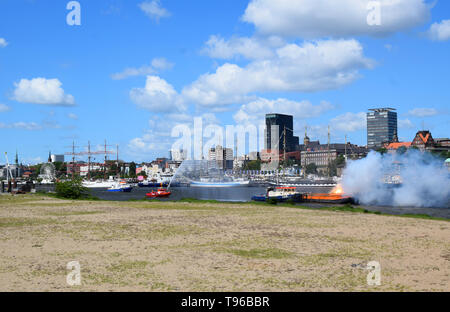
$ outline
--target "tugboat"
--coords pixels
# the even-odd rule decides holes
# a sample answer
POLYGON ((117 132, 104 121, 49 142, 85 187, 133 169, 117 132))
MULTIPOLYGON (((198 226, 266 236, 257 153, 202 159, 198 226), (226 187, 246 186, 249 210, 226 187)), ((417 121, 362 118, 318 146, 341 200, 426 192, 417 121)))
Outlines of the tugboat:
POLYGON ((266 201, 269 199, 274 199, 280 202, 291 200, 293 200, 297 202, 299 202, 303 201, 304 197, 304 195, 296 190, 296 187, 269 187, 266 194, 258 195, 253 196, 252 199, 254 201, 266 201))
POLYGON ((108 187, 108 192, 131 192, 132 190, 132 186, 127 183, 126 181, 122 180, 118 183, 116 181, 116 183, 109 188, 108 187))
POLYGON ((345 195, 341 185, 337 185, 330 193, 300 193, 296 191, 296 187, 275 187, 277 188, 269 187, 267 190, 267 194, 253 196, 252 199, 254 201, 267 201, 267 199, 275 199, 280 202, 286 201, 292 199, 296 202, 322 203, 327 204, 357 204, 357 200, 350 196, 345 195))
POLYGON ((165 189, 163 189, 161 188, 156 191, 152 191, 152 192, 146 194, 146 197, 151 198, 160 198, 169 197, 171 194, 171 192, 165 189))

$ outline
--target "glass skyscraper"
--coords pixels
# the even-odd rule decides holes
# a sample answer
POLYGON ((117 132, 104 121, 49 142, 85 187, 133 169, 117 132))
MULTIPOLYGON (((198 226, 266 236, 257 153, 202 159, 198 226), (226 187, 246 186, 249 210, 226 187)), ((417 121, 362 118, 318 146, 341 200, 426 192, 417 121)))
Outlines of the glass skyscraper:
POLYGON ((373 109, 369 109, 369 111, 367 114, 367 145, 369 149, 374 149, 382 147, 382 144, 386 142, 393 142, 394 138, 394 135, 397 135, 397 114, 393 108, 377 108, 373 109))
POLYGON ((297 146, 299 143, 299 138, 293 135, 293 115, 273 114, 266 114, 266 122, 265 149, 271 150, 275 149, 274 142, 276 142, 276 138, 272 138, 272 135, 276 135, 277 132, 279 137, 278 150, 282 152, 286 148, 286 152, 290 152, 295 151, 297 146), (286 147, 284 145, 284 130, 286 130, 286 147), (273 131, 272 133, 272 126, 278 126, 278 131, 273 131))

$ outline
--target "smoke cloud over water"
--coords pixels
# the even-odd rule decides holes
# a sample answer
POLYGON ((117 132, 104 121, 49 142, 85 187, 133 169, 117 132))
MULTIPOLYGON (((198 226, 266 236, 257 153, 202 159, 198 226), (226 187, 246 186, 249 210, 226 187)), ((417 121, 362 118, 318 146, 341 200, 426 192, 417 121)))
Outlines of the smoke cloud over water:
POLYGON ((404 206, 421 207, 435 207, 450 208, 450 175, 442 160, 428 153, 424 153, 416 150, 410 150, 403 154, 382 154, 372 152, 364 159, 349 161, 343 173, 342 184, 345 193, 355 197, 361 204, 372 205, 404 206))

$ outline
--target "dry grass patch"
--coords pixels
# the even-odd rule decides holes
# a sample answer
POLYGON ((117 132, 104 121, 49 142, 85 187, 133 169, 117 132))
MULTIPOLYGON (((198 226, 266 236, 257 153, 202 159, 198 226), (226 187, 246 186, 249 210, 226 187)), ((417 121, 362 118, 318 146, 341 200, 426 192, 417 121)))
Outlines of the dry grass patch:
POLYGON ((16 227, 33 226, 37 226, 50 224, 54 224, 58 223, 58 221, 54 219, 46 218, 25 218, 5 217, 0 217, 0 227, 16 227))

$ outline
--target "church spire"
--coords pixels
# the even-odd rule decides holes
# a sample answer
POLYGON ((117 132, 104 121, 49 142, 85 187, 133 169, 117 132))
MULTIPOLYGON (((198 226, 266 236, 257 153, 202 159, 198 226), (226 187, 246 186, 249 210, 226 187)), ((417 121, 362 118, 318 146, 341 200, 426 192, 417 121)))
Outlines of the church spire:
POLYGON ((307 126, 305 126, 305 130, 304 145, 307 146, 309 144, 310 140, 308 136, 307 135, 307 126))
POLYGON ((49 153, 48 162, 51 163, 52 162, 51 155, 51 151, 49 151, 49 153))
POLYGON ((16 148, 15 162, 16 166, 18 165, 18 152, 16 148))

